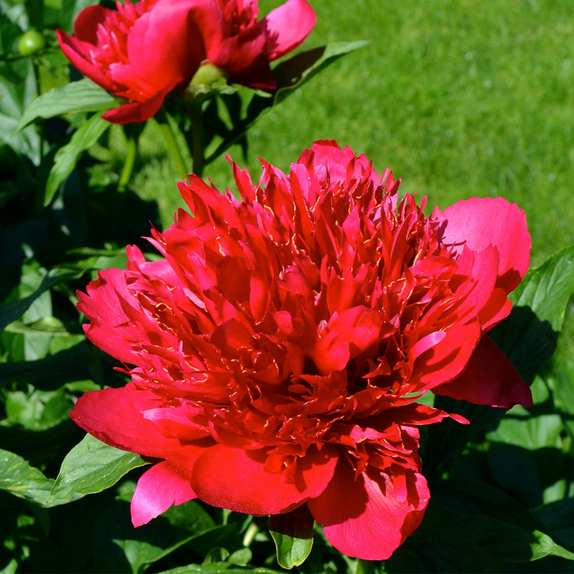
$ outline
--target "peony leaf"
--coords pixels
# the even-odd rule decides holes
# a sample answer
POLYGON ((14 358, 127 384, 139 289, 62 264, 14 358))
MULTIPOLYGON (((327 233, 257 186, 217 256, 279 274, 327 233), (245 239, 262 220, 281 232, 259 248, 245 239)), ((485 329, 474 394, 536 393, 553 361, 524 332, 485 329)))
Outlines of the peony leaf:
POLYGON ((483 549, 495 560, 505 563, 521 563, 538 560, 550 555, 565 558, 569 560, 574 560, 574 554, 554 542, 549 536, 538 530, 531 531, 521 527, 508 524, 487 516, 474 515, 461 518, 450 523, 449 526, 459 532, 464 532, 465 536, 483 549))
POLYGON ((66 113, 105 111, 118 105, 118 101, 106 91, 93 82, 87 79, 83 79, 78 81, 69 83, 62 87, 49 91, 32 101, 21 117, 16 130, 18 132, 37 119, 42 118, 46 119, 66 113))
POLYGON ((369 41, 359 41, 355 42, 335 42, 297 54, 291 58, 282 62, 274 68, 273 73, 276 78, 278 87, 274 99, 274 105, 282 102, 292 93, 329 65, 333 63, 342 56, 369 44, 369 41))
POLYGON ((47 180, 44 198, 44 207, 49 204, 61 185, 73 170, 81 153, 93 145, 111 125, 111 124, 96 114, 89 119, 85 124, 74 133, 69 143, 59 149, 54 158, 54 163, 50 172, 47 180))
POLYGON ((46 501, 49 495, 54 482, 53 479, 49 479, 38 469, 32 466, 23 458, 11 452, 4 450, 0 450, 0 491, 7 491, 17 496, 43 505, 46 501))
POLYGON ((290 513, 271 516, 269 522, 269 531, 275 542, 276 548, 277 560, 280 566, 287 569, 291 569, 296 566, 299 566, 306 560, 310 553, 313 545, 313 529, 314 521, 306 505, 299 507, 290 513))
POLYGON ((557 338, 563 322, 567 304, 574 290, 574 246, 560 251, 552 256, 541 266, 530 271, 520 285, 510 296, 515 306, 510 316, 493 331, 493 339, 512 362, 526 382, 531 383, 540 368, 552 355, 556 348, 557 338))
POLYGON ((90 356, 90 347, 85 341, 71 348, 35 361, 23 361, 7 363, 0 363, 0 388, 17 381, 30 383, 40 390, 55 390, 67 383, 91 378, 88 363, 90 356))
POLYGON ((255 93, 248 106, 246 117, 240 121, 234 122, 233 128, 213 153, 206 158, 205 165, 209 164, 226 151, 229 147, 242 139, 248 130, 261 116, 264 112, 268 112, 272 107, 281 103, 290 95, 318 73, 344 55, 367 45, 369 41, 359 41, 357 42, 336 42, 300 53, 287 60, 283 61, 274 68, 273 73, 277 81, 277 89, 271 94, 265 92, 255 93))
POLYGON ((54 484, 46 505, 53 506, 67 502, 80 496, 99 492, 112 486, 131 470, 148 464, 140 455, 120 450, 103 443, 90 435, 86 435, 82 441, 68 453, 63 462, 58 476, 54 484))
POLYGON ((128 481, 122 485, 122 498, 117 498, 98 515, 92 527, 92 542, 95 552, 96 572, 130 572, 134 574, 142 572, 151 564, 165 557, 185 544, 192 544, 194 539, 216 531, 215 523, 206 511, 193 500, 177 506, 173 506, 159 517, 147 524, 135 529, 130 519, 129 500, 133 493, 132 484, 128 481))
POLYGON ((32 304, 41 295, 46 291, 50 289, 57 284, 77 274, 65 269, 60 269, 54 268, 45 276, 40 285, 31 295, 21 299, 0 305, 0 330, 3 330, 8 325, 20 317, 32 304))

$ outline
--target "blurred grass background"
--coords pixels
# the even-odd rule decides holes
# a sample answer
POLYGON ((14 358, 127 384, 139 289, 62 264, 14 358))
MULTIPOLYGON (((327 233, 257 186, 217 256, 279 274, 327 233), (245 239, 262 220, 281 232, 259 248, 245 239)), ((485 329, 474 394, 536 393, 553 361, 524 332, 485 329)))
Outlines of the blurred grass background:
MULTIPOLYGON (((264 117, 249 132, 249 155, 245 163, 238 145, 228 151, 237 163, 248 166, 255 181, 260 174, 258 155, 285 171, 315 139, 334 139, 371 158, 378 171, 390 166, 395 174, 403 178, 402 190, 428 196, 429 205, 443 207, 468 196, 503 196, 525 209, 533 239, 533 264, 538 264, 558 249, 574 243, 574 203, 572 199, 574 175, 574 3, 570 0, 404 0, 400 2, 373 0, 310 0, 317 14, 317 25, 303 46, 303 50, 335 41, 371 40, 370 44, 337 62, 264 117)), ((143 198, 158 200, 163 226, 171 224, 176 207, 182 204, 175 183, 177 175, 155 126, 149 125, 144 133, 134 188, 143 198)), ((233 185, 230 166, 222 157, 205 170, 220 189, 233 185)), ((280 4, 282 0, 259 0, 261 16, 280 4)), ((122 141, 117 133, 118 162, 122 154, 122 141)))

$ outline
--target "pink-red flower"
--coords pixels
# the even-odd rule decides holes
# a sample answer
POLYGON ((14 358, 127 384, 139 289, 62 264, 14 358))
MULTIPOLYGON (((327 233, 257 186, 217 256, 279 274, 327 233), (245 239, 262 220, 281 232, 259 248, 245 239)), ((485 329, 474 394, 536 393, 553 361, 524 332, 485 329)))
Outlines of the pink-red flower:
POLYGON ((348 555, 383 560, 419 525, 430 497, 417 452, 420 426, 437 422, 450 415, 418 401, 428 391, 476 403, 506 407, 531 404, 530 390, 486 333, 511 311, 507 296, 523 278, 529 263, 530 240, 523 211, 501 198, 472 198, 426 217, 411 195, 399 199, 397 182, 387 169, 380 178, 365 157, 326 141, 316 143, 284 174, 264 161, 261 181, 255 187, 246 171, 233 167, 241 202, 192 176, 179 188, 192 214, 180 209, 176 223, 164 232, 152 231, 152 242, 165 258, 149 262, 136 247, 128 247, 128 270, 108 269, 81 294, 78 307, 91 321, 85 332, 96 345, 124 363, 132 381, 124 387, 87 393, 79 399, 71 416, 82 428, 110 445, 159 460, 139 480, 131 506, 133 525, 142 525, 172 506, 196 498, 216 506, 254 515, 283 514, 305 505, 335 547, 348 555))
POLYGON ((74 37, 58 30, 57 35, 63 52, 78 70, 105 89, 128 102, 105 113, 104 118, 115 123, 144 122, 158 111, 167 95, 174 90, 184 90, 203 62, 210 61, 225 72, 231 82, 262 89, 273 89, 276 85, 269 63, 295 49, 308 35, 315 23, 314 12, 306 0, 289 0, 258 22, 258 0, 144 0, 134 3, 127 0, 125 4, 117 3, 117 9, 113 10, 97 5, 88 7, 81 12, 74 24, 74 37))

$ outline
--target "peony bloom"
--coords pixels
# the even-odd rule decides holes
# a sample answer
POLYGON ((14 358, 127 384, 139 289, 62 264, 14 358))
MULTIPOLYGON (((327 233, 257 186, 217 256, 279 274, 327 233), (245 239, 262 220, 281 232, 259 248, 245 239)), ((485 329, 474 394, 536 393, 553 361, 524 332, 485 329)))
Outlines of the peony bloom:
POLYGON ((163 233, 153 231, 151 241, 165 259, 148 263, 138 249, 130 246, 128 270, 107 269, 80 294, 79 308, 91 321, 85 332, 96 345, 124 363, 132 381, 124 387, 85 393, 77 402, 71 418, 89 433, 113 446, 159 460, 139 480, 131 505, 133 525, 142 525, 172 506, 194 498, 219 507, 254 515, 285 514, 305 504, 337 550, 366 559, 386 559, 420 523, 430 496, 418 456, 419 427, 453 416, 417 401, 428 391, 476 403, 506 407, 531 404, 530 390, 485 332, 509 314, 508 294, 523 278, 529 263, 530 240, 523 212, 502 198, 472 198, 426 217, 411 195, 398 199, 398 185, 388 169, 379 177, 365 157, 326 141, 316 143, 284 174, 264 161, 261 182, 254 187, 248 173, 233 166, 241 203, 193 176, 179 188, 193 215, 180 209, 176 223, 163 233))
POLYGON ((105 89, 128 102, 105 113, 103 117, 111 122, 122 124, 147 120, 158 111, 167 95, 175 89, 184 90, 203 62, 210 61, 225 71, 232 82, 263 89, 273 89, 276 85, 268 63, 296 48, 310 32, 315 22, 314 12, 306 0, 289 0, 257 23, 257 0, 142 0, 133 4, 128 0, 125 4, 117 3, 117 11, 97 5, 85 8, 74 22, 74 37, 58 30, 57 35, 64 54, 78 70, 105 89))

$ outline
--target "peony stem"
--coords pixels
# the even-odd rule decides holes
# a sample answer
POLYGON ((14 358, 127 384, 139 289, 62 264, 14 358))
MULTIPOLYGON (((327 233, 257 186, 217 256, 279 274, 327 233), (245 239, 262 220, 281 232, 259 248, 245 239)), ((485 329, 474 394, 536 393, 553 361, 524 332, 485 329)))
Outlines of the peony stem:
MULTIPOLYGON (((127 186, 131 179, 133 172, 137 151, 137 143, 139 134, 136 135, 133 130, 126 129, 127 142, 126 149, 126 155, 118 184, 118 191, 122 193, 126 191, 127 186)), ((125 127, 129 129, 129 125, 125 127)))
POLYGON ((192 149, 193 173, 200 177, 202 176, 205 164, 204 149, 205 134, 204 133, 204 123, 203 112, 201 108, 201 104, 197 105, 192 104, 188 109, 188 113, 191 121, 192 137, 192 149))
POLYGON ((250 546, 259 530, 259 528, 256 522, 254 520, 249 526, 244 536, 243 543, 244 547, 248 547, 250 546))
POLYGON ((376 571, 375 567, 375 563, 372 561, 361 559, 357 559, 357 564, 355 574, 372 574, 376 571))
POLYGON ((186 167, 185 162, 182 156, 174 134, 164 110, 162 107, 155 117, 158 122, 168 149, 174 161, 178 177, 182 180, 185 180, 189 172, 186 167))

